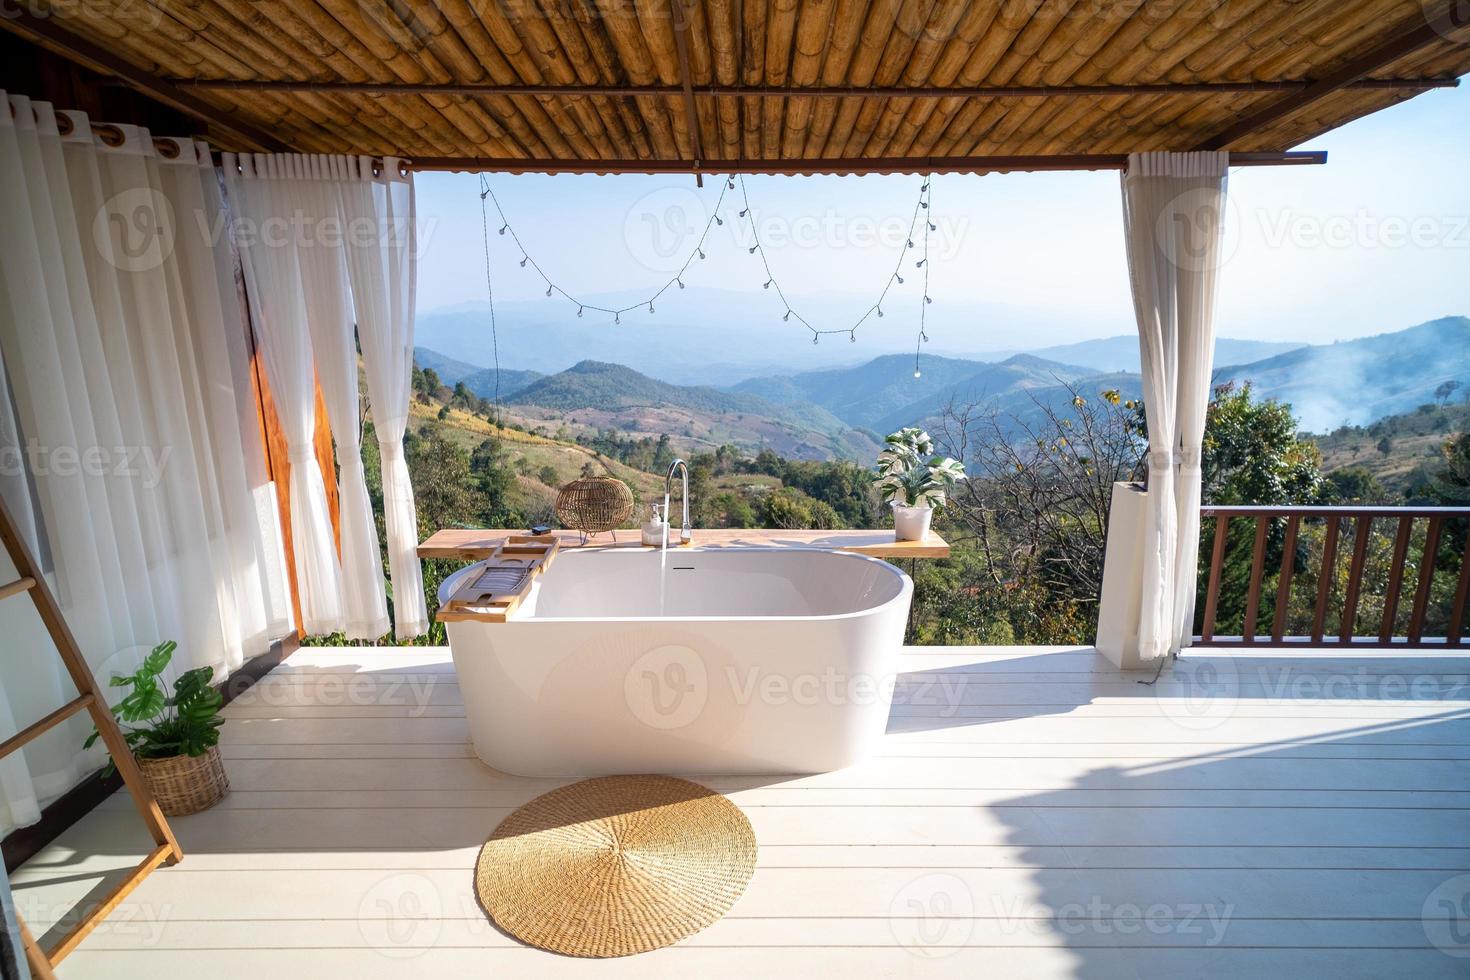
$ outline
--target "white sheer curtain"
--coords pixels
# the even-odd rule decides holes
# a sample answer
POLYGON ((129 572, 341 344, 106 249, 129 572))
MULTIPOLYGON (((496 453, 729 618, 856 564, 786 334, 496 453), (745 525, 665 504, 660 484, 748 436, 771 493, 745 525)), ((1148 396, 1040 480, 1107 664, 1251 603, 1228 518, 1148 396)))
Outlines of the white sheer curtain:
POLYGON ((276 157, 289 176, 283 183, 294 213, 303 217, 297 248, 316 369, 335 442, 338 471, 344 630, 348 639, 376 639, 389 631, 381 556, 362 463, 357 360, 343 245, 343 226, 337 184, 347 171, 344 158, 293 154, 276 157))
POLYGON ((321 471, 314 448, 316 375, 298 248, 299 228, 283 158, 268 154, 225 154, 222 165, 254 324, 266 372, 287 442, 291 532, 303 630, 316 634, 339 632, 345 627, 341 569, 321 471))
POLYGON ((417 549, 418 530, 413 492, 403 448, 411 393, 416 269, 415 200, 411 174, 400 173, 399 160, 387 157, 377 173, 369 157, 344 157, 347 179, 339 185, 347 231, 347 256, 371 409, 380 449, 386 532, 393 596, 395 635, 401 639, 424 634, 429 626, 417 549))
POLYGON ((1165 657, 1188 645, 1192 633, 1200 527, 1201 447, 1209 395, 1214 341, 1214 320, 1227 191, 1228 154, 1223 152, 1157 153, 1131 154, 1122 181, 1126 245, 1140 341, 1143 389, 1149 433, 1148 478, 1148 513, 1144 533, 1142 605, 1138 638, 1141 661, 1165 657))
MULTIPOLYGON (((101 678, 134 667, 143 652, 165 638, 179 641, 175 672, 206 664, 223 673, 287 630, 285 613, 274 601, 268 570, 274 560, 240 469, 222 464, 241 413, 225 346, 216 343, 231 314, 220 293, 214 241, 196 234, 181 211, 218 202, 218 191, 204 179, 193 143, 171 143, 180 163, 163 166, 148 131, 110 125, 97 139, 86 116, 11 96, 9 113, 0 113, 0 343, 0 455, 0 492, 40 560, 86 657, 101 678)), ((0 604, 0 737, 7 736, 75 696, 29 602, 19 597, 0 604)), ((100 764, 100 754, 79 751, 89 725, 78 717, 52 730, 0 764, 0 830, 36 820, 40 807, 100 764)))

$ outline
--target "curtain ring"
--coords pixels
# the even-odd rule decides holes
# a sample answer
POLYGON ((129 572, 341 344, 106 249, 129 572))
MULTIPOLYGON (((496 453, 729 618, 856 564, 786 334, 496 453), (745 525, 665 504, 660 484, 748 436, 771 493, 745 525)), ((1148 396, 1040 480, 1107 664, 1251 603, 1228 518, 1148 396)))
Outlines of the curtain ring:
POLYGON ((126 141, 126 137, 122 129, 115 125, 103 123, 93 123, 92 128, 93 134, 105 145, 112 148, 122 147, 126 141))
POLYGON ((182 155, 178 144, 176 140, 165 138, 154 138, 153 143, 154 147, 159 156, 165 159, 172 160, 177 159, 182 155))
POLYGON ((71 135, 75 128, 70 115, 64 112, 58 112, 54 114, 59 135, 63 136, 67 136, 71 135))

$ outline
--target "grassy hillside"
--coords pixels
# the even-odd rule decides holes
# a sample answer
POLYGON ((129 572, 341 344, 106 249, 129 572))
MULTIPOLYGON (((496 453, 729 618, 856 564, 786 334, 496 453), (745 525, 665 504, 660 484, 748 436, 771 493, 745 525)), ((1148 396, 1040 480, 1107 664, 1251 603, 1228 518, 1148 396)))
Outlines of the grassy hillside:
POLYGON ((1424 467, 1437 467, 1445 440, 1453 434, 1470 430, 1470 405, 1462 403, 1443 407, 1436 404, 1426 404, 1411 412, 1387 417, 1367 426, 1343 427, 1315 439, 1323 458, 1322 470, 1326 474, 1352 466, 1363 466, 1390 492, 1401 493, 1408 489, 1415 475, 1424 467))

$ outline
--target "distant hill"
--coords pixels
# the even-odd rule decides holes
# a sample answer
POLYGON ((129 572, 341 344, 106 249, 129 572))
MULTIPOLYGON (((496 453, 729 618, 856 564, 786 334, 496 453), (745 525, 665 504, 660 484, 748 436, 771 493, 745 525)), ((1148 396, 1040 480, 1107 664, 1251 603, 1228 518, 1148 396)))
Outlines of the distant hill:
POLYGON ((850 425, 874 428, 888 415, 963 378, 971 377, 986 367, 983 362, 926 355, 919 357, 920 378, 913 378, 915 360, 910 354, 881 356, 857 367, 809 372, 793 375, 750 379, 733 386, 731 391, 755 395, 781 405, 805 401, 823 407, 850 425))
POLYGON ((995 364, 977 364, 979 370, 928 393, 879 420, 876 429, 885 432, 935 418, 949 402, 1034 408, 1030 393, 1062 388, 1065 384, 1096 374, 1090 369, 1050 361, 1024 353, 995 364))
POLYGON ((1216 381, 1251 382, 1260 394, 1290 403, 1304 431, 1323 432, 1345 425, 1364 425, 1386 416, 1413 411, 1420 405, 1435 401, 1435 389, 1444 382, 1456 380, 1470 388, 1470 318, 1455 316, 1430 321, 1404 330, 1322 346, 1307 347, 1252 363, 1216 368, 1216 381))
MULTIPOLYGON (((499 396, 502 401, 515 398, 523 390, 546 376, 541 372, 526 370, 501 369, 499 380, 499 396)), ((494 369, 487 368, 476 371, 463 379, 467 387, 480 398, 492 398, 496 393, 496 375, 494 369)))
POLYGON ((783 405, 807 401, 822 407, 850 425, 871 429, 881 434, 932 417, 950 400, 983 400, 1006 393, 1056 386, 1097 372, 1020 353, 998 363, 924 355, 919 360, 920 378, 913 377, 915 361, 910 355, 886 355, 855 367, 748 380, 734 386, 731 391, 756 395, 783 405))
MULTIPOLYGON (((414 362, 420 367, 434 370, 444 384, 451 386, 463 381, 471 392, 482 398, 492 398, 496 393, 496 371, 492 368, 484 368, 455 359, 426 347, 416 346, 414 350, 414 362)), ((512 397, 522 389, 545 376, 541 371, 502 369, 499 373, 499 394, 502 400, 512 397)))
POLYGON ((871 435, 859 431, 820 406, 802 400, 778 404, 752 394, 699 386, 680 386, 658 381, 622 365, 583 360, 567 370, 538 379, 514 394, 515 405, 541 409, 586 421, 590 416, 598 424, 633 432, 707 435, 713 442, 730 441, 751 449, 766 445, 802 458, 865 457, 876 451, 877 442, 871 435))
POLYGON ((480 366, 453 358, 423 346, 415 346, 413 353, 413 360, 420 368, 431 369, 437 374, 443 383, 451 386, 481 370, 480 366))
MULTIPOLYGON (((1085 365, 1099 372, 1138 372, 1140 368, 1139 341, 1136 333, 1038 349, 1030 352, 1034 355, 1048 360, 1071 364, 1085 365)), ((1239 364, 1250 363, 1298 349, 1306 345, 1295 342, 1273 342, 1224 338, 1216 338, 1214 364, 1239 364)))

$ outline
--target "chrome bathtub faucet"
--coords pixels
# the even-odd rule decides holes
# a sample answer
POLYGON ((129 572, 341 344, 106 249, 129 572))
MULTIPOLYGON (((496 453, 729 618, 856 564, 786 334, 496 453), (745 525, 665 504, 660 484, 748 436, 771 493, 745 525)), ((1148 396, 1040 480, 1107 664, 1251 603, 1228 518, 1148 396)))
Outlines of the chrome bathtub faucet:
POLYGON ((674 475, 676 471, 682 470, 682 527, 680 533, 680 544, 687 544, 691 542, 692 536, 692 529, 690 517, 689 472, 687 463, 681 458, 673 461, 666 476, 664 521, 668 521, 668 506, 670 499, 674 475))

